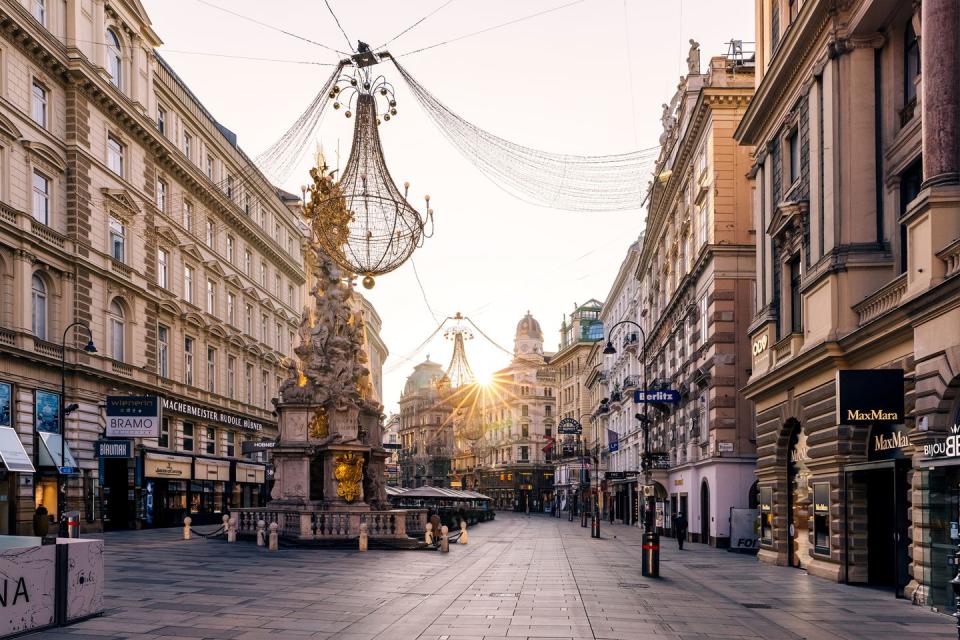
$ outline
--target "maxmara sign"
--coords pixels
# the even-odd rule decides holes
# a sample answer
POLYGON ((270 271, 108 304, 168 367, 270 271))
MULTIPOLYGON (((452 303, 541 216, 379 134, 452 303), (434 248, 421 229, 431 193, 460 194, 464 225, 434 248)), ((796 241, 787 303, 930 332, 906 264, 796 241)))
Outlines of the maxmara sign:
POLYGON ((902 424, 904 420, 904 371, 900 369, 875 369, 873 370, 841 370, 837 372, 836 386, 837 402, 837 420, 839 424, 852 425, 889 425, 902 424))
POLYGON ((230 413, 211 407, 206 407, 179 400, 163 398, 163 410, 193 417, 202 420, 219 423, 225 425, 253 431, 262 431, 264 427, 261 422, 230 413))

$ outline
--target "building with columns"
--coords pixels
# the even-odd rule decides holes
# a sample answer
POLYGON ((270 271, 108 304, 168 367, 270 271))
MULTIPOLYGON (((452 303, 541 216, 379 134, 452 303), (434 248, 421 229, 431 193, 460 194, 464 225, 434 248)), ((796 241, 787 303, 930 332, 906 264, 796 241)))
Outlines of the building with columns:
MULTIPOLYGON (((749 508, 753 491, 754 449, 751 405, 738 392, 749 376, 749 345, 745 336, 750 322, 754 280, 754 231, 750 213, 751 194, 747 177, 751 164, 748 148, 738 147, 733 135, 753 96, 753 62, 735 42, 726 56, 713 57, 702 71, 698 43, 691 42, 687 72, 664 113, 661 151, 649 200, 647 223, 636 271, 640 284, 638 307, 646 342, 633 349, 617 346, 618 354, 633 350, 644 362, 648 389, 669 389, 679 392, 679 402, 650 404, 645 410, 650 421, 650 450, 661 455, 654 472, 658 527, 671 528, 671 515, 681 512, 687 516, 689 540, 723 547, 728 545, 730 508, 749 508)), ((630 326, 624 326, 619 336, 629 335, 630 326)))
POLYGON ((35 2, 23 0, 0 5, 0 356, 0 428, 14 428, 37 472, 0 470, 0 534, 31 534, 34 511, 41 504, 57 519, 58 467, 77 468, 65 477, 68 511, 80 511, 83 530, 179 524, 189 514, 195 522, 218 521, 226 508, 261 504, 265 494, 265 468, 258 453, 245 454, 244 442, 269 440, 277 434, 271 403, 298 325, 304 279, 299 230, 295 216, 238 146, 236 136, 216 120, 155 50, 161 42, 138 0, 35 2), (93 445, 105 435, 106 396, 158 395, 164 407, 158 438, 134 439, 130 458, 96 460, 93 445), (60 460, 59 410, 66 409, 66 460, 60 460), (97 353, 84 351, 89 336, 72 322, 88 327, 97 353), (61 358, 65 363, 65 396, 61 398, 61 358))
POLYGON ((454 408, 449 378, 441 365, 427 357, 424 362, 417 365, 406 381, 399 403, 400 409, 398 431, 401 447, 399 458, 400 486, 410 488, 425 486, 448 487, 454 452, 453 424, 451 417, 454 408))
POLYGON ((960 4, 953 0, 849 0, 845 2, 757 0, 756 94, 736 133, 739 142, 754 150, 752 177, 754 227, 757 231, 756 313, 751 323, 752 373, 743 393, 755 404, 762 561, 791 566, 831 580, 888 587, 915 602, 950 611, 955 607, 949 581, 955 573, 960 467, 955 438, 960 426, 960 146, 960 4), (905 413, 875 414, 865 405, 868 421, 838 410, 853 390, 844 380, 862 378, 876 370, 892 370, 893 386, 868 388, 865 396, 873 403, 905 397, 905 413))

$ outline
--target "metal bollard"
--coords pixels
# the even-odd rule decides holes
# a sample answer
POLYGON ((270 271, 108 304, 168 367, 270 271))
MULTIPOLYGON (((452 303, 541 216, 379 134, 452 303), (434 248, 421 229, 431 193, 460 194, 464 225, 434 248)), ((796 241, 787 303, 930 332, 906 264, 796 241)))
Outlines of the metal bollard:
POLYGON ((429 545, 433 544, 432 524, 427 522, 424 539, 425 544, 429 545))
POLYGON ((359 552, 366 552, 368 549, 368 542, 367 523, 363 522, 360 524, 359 543, 359 552))
POLYGON ((184 518, 184 522, 183 539, 186 540, 191 540, 191 533, 190 526, 193 520, 188 516, 184 518))
POLYGON ((269 534, 268 551, 278 551, 279 546, 278 523, 272 522, 269 526, 269 534))
POLYGON ((460 520, 460 528, 461 532, 458 540, 458 544, 464 545, 468 544, 467 524, 465 520, 460 520))
POLYGON ((599 514, 595 513, 591 516, 591 538, 600 538, 600 519, 599 514))
POLYGON ((582 510, 581 515, 581 527, 585 528, 588 527, 587 512, 582 510))
POLYGON ((449 551, 448 526, 444 525, 441 527, 440 542, 440 550, 444 553, 448 553, 449 551))
POLYGON ((655 578, 659 577, 659 568, 660 546, 659 534, 654 531, 646 531, 642 537, 641 575, 645 577, 651 577, 655 578))
POLYGON ((265 546, 266 542, 266 531, 265 533, 266 523, 262 520, 258 520, 256 527, 256 540, 257 546, 265 546))
POLYGON ((238 524, 236 516, 234 516, 229 519, 227 534, 227 541, 234 544, 237 540, 238 530, 238 524))

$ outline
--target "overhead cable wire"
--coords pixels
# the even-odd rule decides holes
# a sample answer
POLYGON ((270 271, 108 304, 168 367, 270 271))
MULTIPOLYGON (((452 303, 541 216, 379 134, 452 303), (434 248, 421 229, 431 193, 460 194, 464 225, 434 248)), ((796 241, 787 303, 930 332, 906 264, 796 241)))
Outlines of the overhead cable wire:
POLYGON ((289 31, 285 29, 272 25, 221 6, 205 0, 196 0, 197 2, 215 9, 221 11, 271 30, 276 31, 300 40, 320 47, 344 56, 350 55, 348 53, 327 45, 289 31))
POLYGON ((630 93, 631 115, 631 122, 634 141, 634 146, 639 146, 637 125, 636 120, 636 106, 634 84, 632 58, 630 42, 630 35, 627 5, 627 0, 623 0, 624 29, 627 61, 628 78, 629 80, 628 85, 630 93))
MULTIPOLYGON (((163 49, 153 50, 161 54, 172 53, 212 57, 231 58, 253 61, 260 61, 322 66, 335 67, 336 63, 313 61, 315 60, 300 60, 272 58, 203 51, 172 49, 164 47, 163 49)), ((90 44, 98 46, 113 47, 112 43, 68 37, 68 42, 90 44)))
POLYGON ((585 2, 587 0, 574 0, 570 2, 505 22, 472 32, 458 36, 454 38, 423 47, 400 54, 395 57, 401 57, 411 55, 482 34, 550 13, 585 2))
POLYGON ((455 0, 447 0, 443 4, 437 7, 433 10, 396 35, 377 47, 374 48, 377 50, 382 49, 410 31, 453 2, 455 0))
POLYGON ((342 26, 339 19, 333 10, 330 4, 329 0, 324 0, 326 6, 329 12, 333 18, 337 26, 347 42, 349 47, 350 47, 351 51, 356 52, 352 42, 342 26))
POLYGON ((429 302, 423 285, 418 273, 415 262, 411 256, 410 260, 413 271, 427 309, 435 322, 440 322, 436 315, 429 302))
POLYGON ((407 362, 411 362, 416 355, 439 333, 448 320, 453 319, 449 317, 441 321, 430 335, 415 349, 409 352, 405 355, 401 355, 395 356, 405 362, 396 363, 385 370, 385 374, 394 371, 407 362))
POLYGON ((474 321, 468 317, 464 318, 488 341, 496 347, 507 354, 513 356, 514 354, 513 352, 505 348, 495 341, 474 323, 474 321))

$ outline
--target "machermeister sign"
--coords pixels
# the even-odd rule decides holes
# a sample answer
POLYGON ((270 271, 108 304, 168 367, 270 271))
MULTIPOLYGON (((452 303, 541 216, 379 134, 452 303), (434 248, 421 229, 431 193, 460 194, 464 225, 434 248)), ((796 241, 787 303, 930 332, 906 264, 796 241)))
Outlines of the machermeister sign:
POLYGON ((902 424, 904 420, 904 371, 900 369, 878 369, 876 370, 841 370, 837 372, 836 386, 837 398, 837 420, 839 424, 852 425, 883 425, 902 424))
POLYGON ((223 411, 217 408, 200 406, 189 402, 167 398, 163 398, 163 410, 190 416, 198 419, 208 421, 252 431, 262 431, 264 427, 261 422, 223 411))

